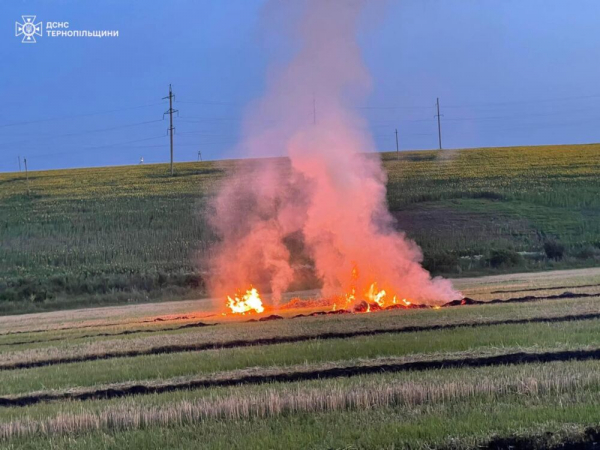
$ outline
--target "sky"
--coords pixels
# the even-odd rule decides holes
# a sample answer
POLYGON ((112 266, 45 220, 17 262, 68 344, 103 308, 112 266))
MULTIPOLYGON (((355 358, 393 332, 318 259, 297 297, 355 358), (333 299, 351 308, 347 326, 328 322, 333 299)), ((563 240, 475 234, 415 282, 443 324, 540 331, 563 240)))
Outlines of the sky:
MULTIPOLYGON (((100 0, 95 2, 76 0, 13 0, 0 3, 0 90, 0 172, 19 171, 19 159, 27 158, 29 170, 132 164, 168 162, 169 156, 167 101, 169 83, 175 94, 175 161, 196 161, 200 150, 205 161, 242 156, 236 148, 247 104, 263 95, 270 66, 290 51, 278 37, 282 30, 262 30, 265 0, 100 0), (118 30, 118 37, 52 37, 47 35, 46 22, 69 22, 69 30, 118 30), (36 43, 22 44, 22 36, 15 36, 15 22, 23 22, 21 15, 34 15, 43 26, 43 36, 36 36, 36 43)), ((436 97, 440 99, 443 147, 452 148, 600 142, 600 34, 598 30, 600 2, 593 0, 372 0, 357 35, 371 79, 372 91, 359 110, 368 121, 378 151, 396 150, 395 132, 397 128, 400 150, 438 148, 436 97)))

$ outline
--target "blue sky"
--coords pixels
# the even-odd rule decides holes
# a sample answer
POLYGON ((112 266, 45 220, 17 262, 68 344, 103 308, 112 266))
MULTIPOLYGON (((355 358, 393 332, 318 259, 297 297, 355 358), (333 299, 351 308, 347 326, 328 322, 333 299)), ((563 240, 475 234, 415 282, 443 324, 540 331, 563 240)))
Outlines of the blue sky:
MULTIPOLYGON (((28 0, 1 2, 0 41, 2 105, 0 109, 0 171, 18 171, 18 156, 27 157, 31 169, 136 164, 142 155, 147 163, 168 161, 167 121, 161 121, 168 106, 161 101, 172 82, 180 114, 176 121, 176 161, 196 160, 199 149, 206 160, 233 156, 245 106, 265 90, 265 76, 271 56, 283 48, 276 39, 277 30, 261 30, 259 26, 263 0, 114 0, 28 0), (13 27, 22 15, 37 15, 37 21, 69 22, 71 30, 120 30, 117 38, 50 38, 44 34, 36 44, 22 44, 13 27)), ((419 0, 373 0, 380 3, 368 13, 382 16, 361 27, 359 38, 373 81, 373 92, 360 110, 368 119, 379 150, 395 150, 394 130, 398 127, 401 149, 427 149, 437 147, 437 126, 434 118, 436 97, 440 97, 444 146, 450 148, 600 142, 600 33, 598 29, 600 2, 593 0, 419 0)))

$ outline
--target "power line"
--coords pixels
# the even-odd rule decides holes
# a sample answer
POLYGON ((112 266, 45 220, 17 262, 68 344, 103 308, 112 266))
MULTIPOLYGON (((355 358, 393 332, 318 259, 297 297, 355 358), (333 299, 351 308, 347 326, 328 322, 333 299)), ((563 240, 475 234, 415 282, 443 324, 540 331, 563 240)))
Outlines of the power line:
POLYGON ((16 122, 0 125, 0 129, 1 128, 16 126, 39 123, 46 122, 63 120, 80 117, 85 117, 106 114, 136 109, 164 104, 163 102, 155 103, 123 108, 96 112, 80 114, 65 116, 43 119, 36 120, 30 121, 16 122))
POLYGON ((177 100, 176 103, 194 104, 209 105, 243 105, 240 103, 233 102, 213 101, 187 101, 177 100))
POLYGON ((493 131, 518 130, 531 130, 549 128, 553 128, 568 127, 588 124, 591 123, 598 123, 599 118, 595 118, 591 119, 581 120, 562 123, 549 123, 527 124, 513 125, 513 126, 497 128, 493 131))
POLYGON ((586 109, 575 110, 567 111, 556 111, 551 113, 527 114, 519 115, 489 116, 478 117, 456 118, 448 118, 444 120, 451 121, 470 121, 485 120, 508 119, 516 119, 534 117, 547 117, 559 115, 564 114, 582 112, 586 112, 590 111, 590 107, 586 109))
MULTIPOLYGON (((134 149, 139 149, 160 148, 164 148, 164 145, 149 145, 145 146, 130 146, 127 148, 134 149)), ((198 147, 198 143, 188 143, 186 144, 178 144, 178 147, 198 147)), ((210 145, 226 143, 227 143, 232 141, 219 141, 217 142, 203 142, 202 145, 210 145)))
POLYGON ((438 128, 439 148, 441 151, 442 149, 442 143, 441 128, 441 124, 440 117, 441 119, 440 111, 440 107, 439 98, 437 98, 436 104, 437 110, 437 114, 433 117, 437 117, 438 128))
MULTIPOLYGON (((553 116, 575 112, 585 112, 591 110, 592 103, 553 105, 547 103, 599 98, 600 94, 552 98, 533 100, 498 102, 492 102, 466 105, 444 105, 451 108, 490 107, 489 116, 454 117, 445 118, 445 121, 493 121, 499 119, 515 120, 520 118, 553 116), (496 115, 492 112, 493 106, 524 105, 539 102, 541 110, 549 112, 517 114, 505 114, 511 109, 497 111, 501 114, 496 115), (564 111, 553 111, 559 109, 564 107, 564 111)), ((225 132, 219 134, 220 127, 229 123, 243 121, 243 117, 187 117, 178 119, 188 123, 206 123, 199 126, 188 126, 192 128, 208 127, 206 131, 184 131, 178 134, 193 136, 194 143, 187 143, 184 137, 182 143, 177 143, 182 147, 192 147, 229 144, 240 139, 235 135, 225 132)), ((392 116, 413 115, 410 111, 394 113, 395 110, 428 109, 433 106, 407 105, 400 106, 386 105, 370 105, 357 108, 365 111, 372 110, 391 111, 386 115, 390 117, 388 122, 385 117, 378 117, 384 121, 372 120, 369 129, 385 128, 389 132, 384 135, 390 137, 389 131, 395 130, 396 138, 396 150, 399 151, 399 142, 398 129, 393 126, 401 122, 417 123, 422 122, 432 125, 431 118, 397 119, 392 116)), ((131 146, 132 143, 140 143, 156 139, 163 139, 164 135, 81 148, 71 151, 38 155, 33 157, 55 156, 92 151, 99 149, 121 146, 125 149, 163 148, 163 145, 143 145, 131 146)), ((113 113, 155 106, 164 104, 164 102, 148 104, 95 112, 4 124, 1 128, 113 113)), ((175 129, 172 115, 179 112, 172 107, 174 101, 184 104, 222 105, 235 105, 239 103, 220 101, 177 101, 169 86, 169 96, 164 98, 169 100, 169 110, 164 113, 169 114, 170 124, 168 129, 171 145, 171 173, 173 173, 174 153, 173 137, 175 129)), ((47 136, 39 139, 56 139, 112 131, 159 122, 162 119, 157 119, 97 129, 78 131, 47 136)), ((549 127, 563 127, 583 125, 585 123, 595 123, 597 119, 587 119, 562 123, 515 124, 512 128, 497 128, 499 124, 493 123, 476 125, 494 127, 494 130, 509 129, 520 129, 525 130, 549 127)), ((442 150, 441 119, 441 106, 438 98, 434 106, 436 110, 438 143, 442 150)), ((39 141, 28 135, 28 139, 16 142, 0 143, 0 146, 5 146, 39 141)), ((403 133, 403 136, 432 137, 436 133, 403 133)), ((312 122, 316 122, 316 101, 313 94, 312 122)), ((385 136, 375 132, 372 136, 385 136)), ((417 116, 422 114, 414 111, 417 116)), ((8 135, 13 134, 9 130, 8 135)))
MULTIPOLYGON (((6 124, 0 125, 0 128, 63 120, 80 117, 86 117, 113 113, 149 107, 164 104, 163 102, 158 102, 128 107, 78 114, 27 121, 14 122, 6 124)), ((598 98, 600 94, 586 95, 529 100, 500 102, 493 102, 458 105, 455 104, 445 105, 446 108, 455 108, 478 107, 526 104, 575 100, 598 98)), ((408 109, 428 109, 432 106, 416 105, 368 105, 358 107, 358 109, 367 110, 385 110, 408 109)), ((187 101, 177 100, 177 103, 213 105, 241 105, 241 103, 226 101, 215 101, 211 100, 199 101, 187 101)), ((240 119, 216 118, 200 118, 194 120, 242 120, 240 119)))
POLYGON ((417 123, 418 122, 431 122, 431 118, 425 118, 423 119, 403 119, 391 120, 388 122, 379 122, 378 124, 372 125, 371 124, 371 128, 381 127, 392 126, 398 121, 403 122, 417 123))
POLYGON ((92 150, 111 147, 119 145, 125 145, 131 143, 141 142, 151 140, 157 139, 164 138, 164 134, 160 136, 156 136, 147 138, 139 139, 128 141, 116 143, 105 145, 100 146, 88 147, 83 148, 83 150, 92 150))
MULTIPOLYGON (((575 100, 581 100, 599 98, 600 94, 593 94, 587 95, 565 97, 545 98, 530 100, 507 101, 501 102, 492 102, 468 104, 455 104, 445 105, 445 108, 460 108, 479 107, 512 105, 557 102, 575 100)), ((379 106, 375 105, 359 106, 357 109, 368 110, 385 110, 408 109, 430 109, 432 106, 410 105, 383 105, 379 106)))
POLYGON ((244 119, 238 118, 193 118, 181 117, 183 118, 178 118, 182 121, 186 122, 190 122, 219 121, 241 121, 244 119))
POLYGON ((170 122, 170 126, 168 131, 170 138, 170 166, 171 176, 175 175, 174 174, 173 162, 174 142, 173 135, 175 129, 173 125, 173 113, 178 113, 178 110, 174 110, 172 106, 174 97, 172 90, 171 83, 169 86, 169 94, 167 97, 163 97, 163 100, 169 98, 169 109, 162 115, 169 114, 170 122))
POLYGON ((202 131, 188 131, 186 132, 181 132, 177 134, 180 135, 199 134, 201 135, 206 136, 227 136, 230 134, 218 133, 213 133, 202 131))
POLYGON ((596 98, 600 97, 600 94, 594 94, 590 95, 580 96, 565 97, 551 98, 532 100, 517 101, 497 102, 482 103, 478 104, 456 105, 446 105, 445 108, 461 108, 468 107, 491 106, 509 105, 522 104, 529 104, 551 102, 561 101, 578 100, 596 98))
POLYGON ((157 139, 163 139, 166 135, 157 136, 146 138, 127 141, 98 146, 86 147, 71 151, 55 153, 36 154, 35 157, 44 157, 55 156, 68 155, 82 152, 83 151, 87 151, 118 146, 121 145, 127 145, 132 143, 142 142, 157 139))
POLYGON ((392 105, 380 106, 374 106, 371 105, 367 106, 361 106, 356 109, 367 110, 384 110, 407 109, 431 109, 431 106, 422 106, 408 105, 396 106, 392 105))
MULTIPOLYGON (((46 135, 41 138, 45 139, 52 139, 56 138, 76 136, 108 131, 127 128, 151 123, 162 122, 164 119, 156 119, 158 120, 147 121, 124 125, 106 128, 101 129, 89 130, 79 132, 56 135, 46 135)), ((38 139, 29 139, 27 140, 10 142, 6 143, 0 143, 0 146, 14 145, 19 144, 27 143, 36 141, 38 139)))
POLYGON ((26 176, 27 192, 28 197, 30 194, 30 190, 28 174, 28 169, 27 160, 28 159, 24 158, 24 164, 26 176))

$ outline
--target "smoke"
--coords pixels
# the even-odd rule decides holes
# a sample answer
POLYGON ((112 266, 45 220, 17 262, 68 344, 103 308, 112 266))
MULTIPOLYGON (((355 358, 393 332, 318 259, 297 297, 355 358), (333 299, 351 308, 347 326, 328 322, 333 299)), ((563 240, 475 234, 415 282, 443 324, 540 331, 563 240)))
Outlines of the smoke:
POLYGON ((322 282, 324 295, 341 294, 354 287, 357 293, 365 292, 375 280, 379 289, 422 302, 446 301, 460 296, 446 279, 433 279, 421 266, 422 255, 418 246, 396 230, 386 203, 386 178, 379 157, 372 153, 374 146, 366 123, 356 108, 369 92, 371 80, 363 62, 357 39, 358 22, 367 2, 346 0, 306 0, 293 2, 272 2, 267 5, 265 16, 287 32, 292 54, 290 59, 270 72, 266 94, 249 109, 243 131, 242 149, 247 156, 287 155, 289 159, 257 159, 239 165, 223 184, 213 203, 211 223, 219 238, 210 263, 210 288, 217 297, 245 288, 250 284, 268 286, 277 300, 295 279, 296 273, 290 261, 289 241, 292 236, 302 240, 304 251, 314 262, 316 274, 322 282), (288 23, 280 24, 281 17, 288 19, 288 23))

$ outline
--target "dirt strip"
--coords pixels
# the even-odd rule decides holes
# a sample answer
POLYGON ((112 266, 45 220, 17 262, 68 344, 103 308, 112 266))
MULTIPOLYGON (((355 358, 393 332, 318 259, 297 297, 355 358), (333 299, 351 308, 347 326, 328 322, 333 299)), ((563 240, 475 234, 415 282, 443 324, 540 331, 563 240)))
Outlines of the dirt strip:
MULTIPOLYGON (((24 334, 31 334, 51 332, 55 332, 94 328, 102 328, 114 326, 120 326, 136 324, 147 324, 157 322, 177 321, 184 320, 190 320, 197 317, 190 317, 190 315, 183 315, 181 316, 176 316, 172 318, 164 318, 160 316, 148 319, 141 320, 112 322, 103 322, 81 325, 69 326, 54 328, 43 328, 28 330, 9 331, 4 333, 0 333, 0 337, 24 334)), ((204 318, 214 316, 214 314, 210 314, 208 315, 203 315, 204 318)))
POLYGON ((531 292, 542 291, 556 290, 563 289, 574 289, 596 287, 600 287, 600 284, 588 284, 584 285, 564 286, 555 286, 534 288, 530 288, 509 290, 498 290, 490 291, 490 294, 509 293, 531 292))
MULTIPOLYGON (((600 440, 600 427, 587 427, 581 434, 564 437, 556 437, 553 433, 549 432, 542 435, 497 437, 488 442, 477 446, 476 449, 483 450, 502 450, 509 449, 518 450, 522 449, 531 450, 541 449, 548 450, 590 450, 599 448, 600 440)), ((446 449, 451 450, 457 448, 451 446, 446 449)))
POLYGON ((470 305, 481 305, 507 303, 505 304, 516 303, 525 303, 546 300, 569 299, 576 299, 594 297, 600 297, 600 293, 574 293, 566 291, 560 294, 544 296, 528 296, 505 299, 482 300, 478 300, 466 297, 461 300, 454 300, 439 306, 444 307, 450 307, 470 305))
POLYGON ((391 362, 368 361, 359 365, 335 365, 316 369, 308 367, 265 369, 253 373, 234 376, 226 373, 220 376, 216 375, 167 383, 146 383, 108 386, 104 388, 84 389, 73 391, 43 392, 14 396, 0 397, 0 407, 21 407, 42 403, 72 400, 78 401, 114 399, 127 396, 155 394, 177 391, 251 384, 259 384, 279 382, 292 382, 317 380, 373 374, 412 371, 422 371, 438 369, 487 367, 491 366, 572 361, 600 360, 600 348, 590 349, 553 351, 536 353, 520 352, 487 356, 430 360, 391 362))
MULTIPOLYGON (((564 292, 560 294, 548 296, 533 296, 517 297, 506 299, 479 300, 466 297, 459 300, 454 300, 438 306, 444 307, 451 307, 469 305, 479 305, 505 303, 522 303, 545 300, 562 299, 573 299, 593 297, 600 297, 600 293, 591 293, 593 294, 581 293, 564 292)), ((9 336, 19 334, 29 334, 49 332, 64 331, 91 328, 100 328, 112 326, 119 326, 135 324, 137 323, 142 324, 156 322, 165 322, 173 320, 184 320, 189 318, 189 316, 178 316, 172 319, 167 319, 160 317, 138 321, 126 322, 104 323, 55 328, 27 330, 11 331, 4 333, 0 333, 0 337, 9 336)), ((415 304, 408 308, 403 305, 393 305, 384 309, 409 309, 428 308, 431 306, 415 304)), ((95 334, 93 335, 87 335, 86 337, 100 336, 102 334, 95 334)), ((311 314, 306 315, 299 315, 295 317, 311 316, 311 314)), ((60 340, 57 338, 52 338, 52 340, 60 340)), ((1 345, 14 345, 12 344, 0 344, 1 345)), ((210 317, 211 315, 203 317, 210 317)))
POLYGON ((542 317, 522 319, 510 319, 490 321, 465 322, 452 324, 412 326, 343 332, 332 332, 316 334, 289 336, 279 336, 249 340, 238 340, 180 345, 169 345, 140 350, 118 351, 104 353, 30 361, 25 361, 0 365, 0 371, 23 369, 62 364, 84 362, 117 358, 199 351, 291 343, 295 343, 313 340, 320 340, 339 339, 386 334, 447 330, 458 328, 492 326, 512 324, 551 323, 600 319, 600 313, 588 313, 551 317, 542 317))
POLYGON ((110 337, 137 334, 167 332, 191 328, 197 328, 218 325, 216 324, 209 324, 201 322, 197 322, 174 327, 166 328, 148 329, 126 330, 120 332, 108 333, 97 333, 78 336, 64 336, 52 338, 23 341, 18 341, 6 343, 0 343, 0 346, 10 346, 30 344, 52 342, 56 341, 102 337, 110 337))
POLYGON ((146 323, 141 321, 129 322, 122 322, 116 322, 98 323, 82 325, 61 327, 55 328, 42 328, 30 330, 26 330, 10 331, 4 333, 0 333, 0 337, 16 335, 23 334, 32 334, 50 332, 66 331, 71 330, 93 328, 116 326, 128 325, 134 323, 146 323))

